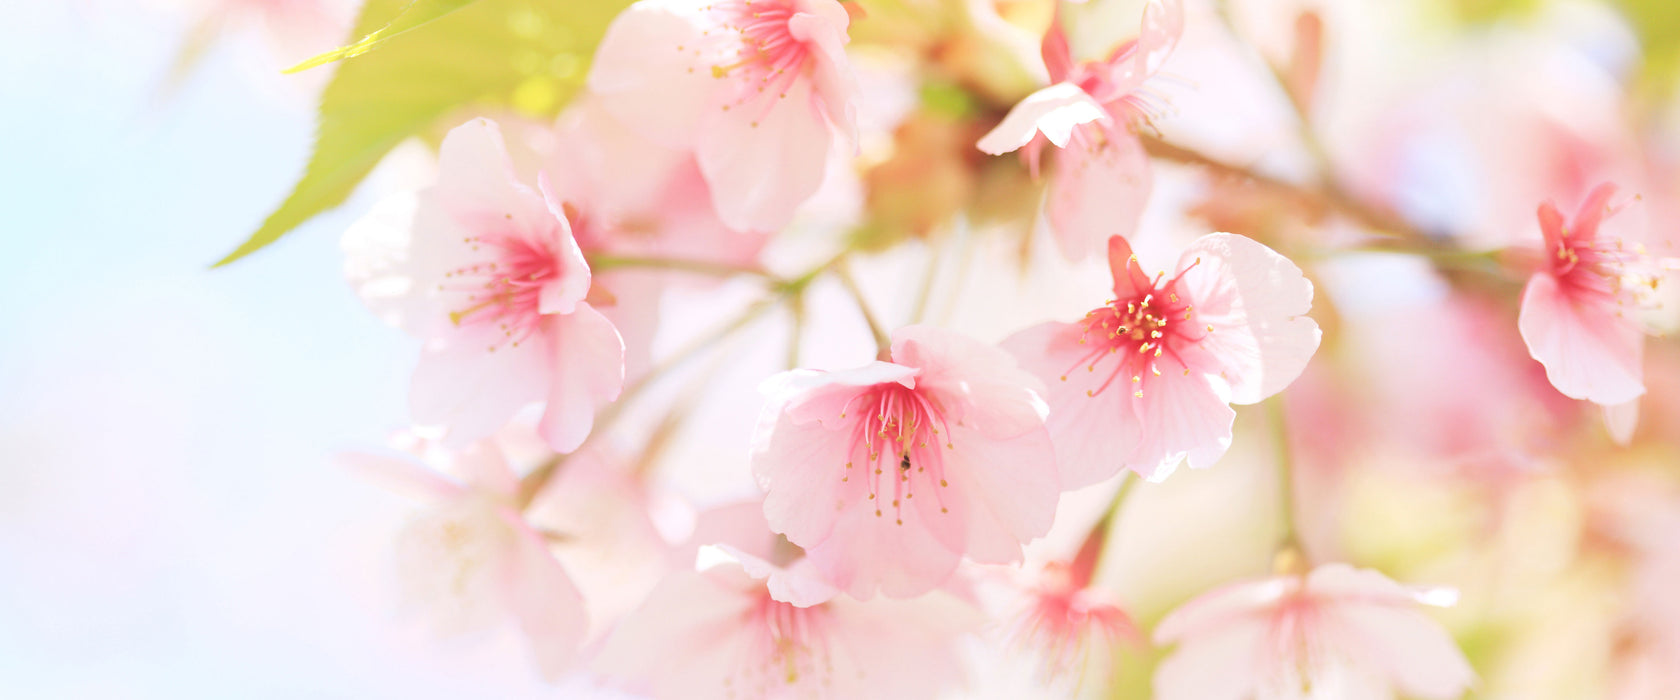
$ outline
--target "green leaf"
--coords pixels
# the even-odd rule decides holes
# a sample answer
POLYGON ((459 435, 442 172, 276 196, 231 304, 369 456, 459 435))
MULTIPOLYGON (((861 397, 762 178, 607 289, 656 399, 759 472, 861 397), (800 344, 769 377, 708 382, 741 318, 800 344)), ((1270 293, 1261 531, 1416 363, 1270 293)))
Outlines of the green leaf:
MULTIPOLYGON (((285 200, 249 239, 215 265, 226 265, 268 245, 316 215, 340 204, 391 149, 409 137, 434 133, 469 118, 473 112, 516 112, 541 119, 554 116, 583 84, 594 49, 609 23, 630 0, 477 0, 416 30, 386 36, 374 51, 342 63, 321 97, 316 145, 303 176, 285 200)), ((415 0, 366 0, 355 34, 369 35, 415 4, 415 0)))
POLYGON ((381 42, 463 8, 477 0, 412 0, 410 4, 399 12, 395 18, 379 29, 366 34, 359 40, 346 46, 318 55, 284 71, 286 73, 294 73, 343 59, 362 55, 381 42))

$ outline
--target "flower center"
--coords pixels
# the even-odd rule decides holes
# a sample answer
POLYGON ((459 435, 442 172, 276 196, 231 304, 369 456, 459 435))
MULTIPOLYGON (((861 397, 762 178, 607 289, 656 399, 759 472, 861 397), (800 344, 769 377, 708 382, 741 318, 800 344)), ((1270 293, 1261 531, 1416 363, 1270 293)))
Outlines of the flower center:
POLYGON ((736 0, 714 3, 710 6, 723 30, 735 35, 730 42, 734 50, 723 63, 713 64, 711 71, 714 78, 737 81, 740 88, 740 96, 722 106, 725 111, 753 100, 764 94, 776 95, 778 99, 785 98, 788 86, 802 74, 810 53, 807 45, 792 35, 789 21, 797 11, 787 3, 774 0, 736 0))
POLYGON ((773 600, 765 589, 757 593, 756 602, 746 613, 745 625, 749 635, 744 666, 725 679, 724 684, 736 694, 744 693, 759 696, 779 696, 775 686, 797 684, 802 678, 814 676, 825 679, 834 671, 828 642, 831 613, 824 604, 804 608, 773 600))
MULTIPOLYGON (((882 503, 888 496, 884 482, 890 483, 891 504, 897 524, 903 525, 903 506, 914 496, 919 481, 922 488, 947 487, 942 448, 955 449, 949 438, 949 428, 942 414, 928 398, 916 391, 895 383, 873 386, 853 397, 842 410, 841 419, 855 412, 862 412, 861 418, 852 424, 853 435, 841 481, 849 483, 856 467, 861 466, 868 500, 875 501, 875 516, 884 517, 882 503)), ((939 489, 932 489, 941 513, 949 513, 939 489)))
POLYGON ((1629 248, 1620 238, 1571 236, 1565 228, 1554 251, 1551 263, 1553 274, 1572 295, 1628 307, 1649 308, 1656 305, 1656 296, 1664 270, 1680 269, 1680 262, 1672 259, 1654 259, 1640 244, 1629 248))
POLYGON ((541 320, 540 299, 543 286, 552 282, 559 272, 554 253, 547 244, 512 234, 488 234, 463 238, 479 261, 447 272, 439 291, 453 291, 459 294, 462 305, 448 315, 456 327, 491 327, 501 332, 501 340, 487 348, 492 353, 504 344, 516 347, 535 331, 541 320))
MULTIPOLYGON (((1181 353, 1182 349, 1203 339, 1206 333, 1198 329, 1193 306, 1182 300, 1174 290, 1178 281, 1194 264, 1163 285, 1159 274, 1154 286, 1139 297, 1112 301, 1090 312, 1080 321, 1081 331, 1080 344, 1088 347, 1087 352, 1059 378, 1064 381, 1082 365, 1087 372, 1095 373, 1100 364, 1108 373, 1100 386, 1085 393, 1092 397, 1104 392, 1121 377, 1129 377, 1135 398, 1143 398, 1145 377, 1162 378, 1161 361, 1165 357, 1183 368, 1183 374, 1187 376, 1191 370, 1181 353)), ((1212 326, 1205 326, 1205 332, 1212 332, 1212 326)))

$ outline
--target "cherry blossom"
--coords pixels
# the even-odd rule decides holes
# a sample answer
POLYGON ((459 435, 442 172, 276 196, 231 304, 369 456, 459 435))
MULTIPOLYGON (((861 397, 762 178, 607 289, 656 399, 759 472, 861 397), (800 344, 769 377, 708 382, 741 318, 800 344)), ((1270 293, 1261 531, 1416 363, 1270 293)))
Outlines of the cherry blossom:
POLYGON ((1123 645, 1141 646, 1144 640, 1132 619, 1105 589, 1092 585, 1092 578, 1105 538, 1106 520, 1098 525, 1071 561, 1053 561, 1042 568, 1024 588, 1026 604, 1014 620, 1009 634, 1016 647, 1038 659, 1040 681, 1064 689, 1070 697, 1084 688, 1105 687, 1112 677, 1116 655, 1123 645))
POLYGON ((1199 238, 1185 250, 1172 277, 1146 275, 1123 237, 1109 238, 1109 263, 1114 279, 1114 298, 1075 324, 1053 322, 1029 328, 1006 340, 1003 345, 1049 385, 1049 427, 1056 446, 1065 488, 1094 484, 1128 468, 1152 482, 1164 479, 1186 458, 1193 469, 1213 465, 1230 445, 1234 413, 1228 404, 1253 404, 1282 390, 1299 375, 1318 347, 1321 333, 1315 321, 1304 316, 1311 306, 1313 287, 1292 262, 1252 239, 1219 232, 1199 238))
POLYGON ((898 598, 920 595, 945 583, 963 556, 981 563, 1021 562, 1021 544, 1048 532, 1059 494, 1054 452, 1045 425, 1040 382, 1018 368, 1007 354, 961 335, 929 327, 909 326, 894 332, 889 360, 839 372, 793 371, 772 379, 767 388, 770 396, 753 442, 752 469, 768 495, 763 506, 771 528, 805 549, 819 570, 840 588, 863 600, 879 593, 898 598))
POLYGON ((1342 564, 1326 564, 1303 576, 1289 575, 1232 584, 1204 594, 1169 614, 1154 630, 1156 644, 1178 646, 1158 667, 1154 679, 1155 697, 1161 700, 1241 700, 1252 698, 1335 698, 1339 700, 1385 700, 1399 695, 1434 700, 1457 698, 1475 682, 1475 675, 1447 631, 1417 608, 1419 604, 1450 605, 1457 595, 1449 590, 1418 591, 1406 588, 1379 573, 1342 564))
POLYGON ((1633 403, 1644 393, 1643 362, 1645 329, 1634 315, 1649 305, 1659 283, 1658 270, 1640 246, 1631 246, 1600 232, 1600 225, 1623 206, 1610 204, 1618 189, 1606 182, 1592 190, 1572 219, 1566 222, 1557 207, 1548 201, 1540 206, 1538 217, 1545 244, 1545 261, 1524 288, 1518 325, 1530 354, 1545 366, 1548 379, 1562 394, 1608 407, 1611 426, 1620 434, 1630 433, 1637 416, 1633 403))
POLYGON ((342 462, 369 479, 427 504, 399 533, 396 546, 398 571, 408 600, 426 610, 440 633, 461 634, 488 629, 511 619, 523 632, 545 677, 553 680, 577 664, 579 647, 590 626, 583 599, 567 573, 550 551, 547 542, 524 518, 517 503, 519 482, 499 441, 486 439, 457 452, 405 435, 397 440, 398 445, 421 456, 432 469, 407 459, 361 454, 346 455, 342 462))
POLYGON ((591 272, 557 203, 517 182, 496 123, 478 118, 449 132, 440 149, 438 182, 427 190, 388 198, 344 234, 345 273, 365 303, 385 320, 426 341, 410 392, 410 411, 418 424, 445 427, 449 443, 459 446, 490 435, 526 404, 547 402, 538 430, 553 448, 566 453, 577 448, 592 429, 595 409, 616 398, 623 382, 624 345, 612 323, 585 299, 591 290, 591 272))
POLYGON ((834 0, 641 0, 624 11, 612 24, 598 49, 588 85, 610 111, 643 135, 670 147, 694 151, 720 218, 734 229, 775 231, 787 223, 795 208, 815 192, 823 180, 826 159, 837 137, 855 144, 856 82, 844 50, 850 18, 844 6, 834 0))
POLYGON ((957 640, 977 627, 978 618, 973 608, 947 593, 935 592, 913 601, 882 600, 862 602, 840 596, 817 575, 798 548, 769 531, 758 502, 704 513, 695 532, 696 569, 674 572, 656 588, 639 609, 620 622, 597 659, 596 670, 654 698, 780 698, 833 697, 927 698, 959 683, 963 672, 957 657, 957 640))
POLYGON ((1099 251, 1108 235, 1132 236, 1153 186, 1148 156, 1130 126, 1134 119, 1145 117, 1151 110, 1148 97, 1141 92, 1145 82, 1159 71, 1183 32, 1183 8, 1180 0, 1150 0, 1144 11, 1138 36, 1117 46, 1105 59, 1075 63, 1059 13, 1044 37, 1041 51, 1052 85, 1031 94, 1015 106, 996 127, 977 143, 979 150, 995 155, 1020 150, 1035 174, 1046 143, 1058 147, 1044 211, 1062 254, 1075 262, 1099 251))

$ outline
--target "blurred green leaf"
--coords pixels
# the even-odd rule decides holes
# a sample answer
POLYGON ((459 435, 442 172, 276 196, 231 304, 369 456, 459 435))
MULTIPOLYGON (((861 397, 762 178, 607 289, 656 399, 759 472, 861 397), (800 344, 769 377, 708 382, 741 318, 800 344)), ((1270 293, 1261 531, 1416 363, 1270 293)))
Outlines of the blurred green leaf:
POLYGON ((1660 89, 1674 79, 1680 66, 1680 3, 1675 0, 1615 0, 1614 4, 1623 12, 1641 44, 1644 54, 1644 77, 1660 89))
POLYGON ((360 40, 348 45, 316 56, 286 70, 286 74, 298 72, 346 58, 362 55, 381 42, 467 6, 477 0, 410 0, 409 4, 401 10, 391 21, 375 31, 365 34, 360 40))
MULTIPOLYGON (((582 86, 595 48, 610 21, 631 0, 477 0, 416 30, 386 36, 374 51, 342 63, 321 97, 316 145, 302 178, 287 198, 248 240, 216 264, 226 265, 268 245, 312 217, 342 203, 387 153, 406 138, 428 132, 444 117, 465 118, 469 107, 490 111, 512 110, 535 117, 553 117, 582 86)), ((415 0, 366 0, 355 34, 365 36, 393 23, 415 0)))

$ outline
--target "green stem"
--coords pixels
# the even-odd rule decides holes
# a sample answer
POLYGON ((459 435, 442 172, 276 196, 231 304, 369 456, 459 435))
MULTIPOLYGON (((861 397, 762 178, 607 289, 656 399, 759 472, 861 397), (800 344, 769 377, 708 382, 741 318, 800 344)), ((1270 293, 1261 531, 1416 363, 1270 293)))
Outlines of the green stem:
POLYGON ((590 258, 589 263, 592 270, 597 272, 616 269, 635 268, 660 269, 706 275, 726 277, 744 275, 757 277, 776 282, 784 282, 758 266, 741 265, 694 259, 641 256, 598 255, 590 258))
POLYGON ((872 311, 860 288, 842 262, 835 266, 835 273, 840 282, 853 298, 876 343, 879 357, 884 360, 889 356, 891 343, 889 336, 872 311))
POLYGON ((1281 530, 1276 550, 1277 568, 1293 568, 1308 561, 1306 549, 1300 539, 1297 522, 1293 455, 1290 444, 1285 411, 1281 396, 1275 396, 1267 401, 1272 427, 1278 483, 1281 530))

